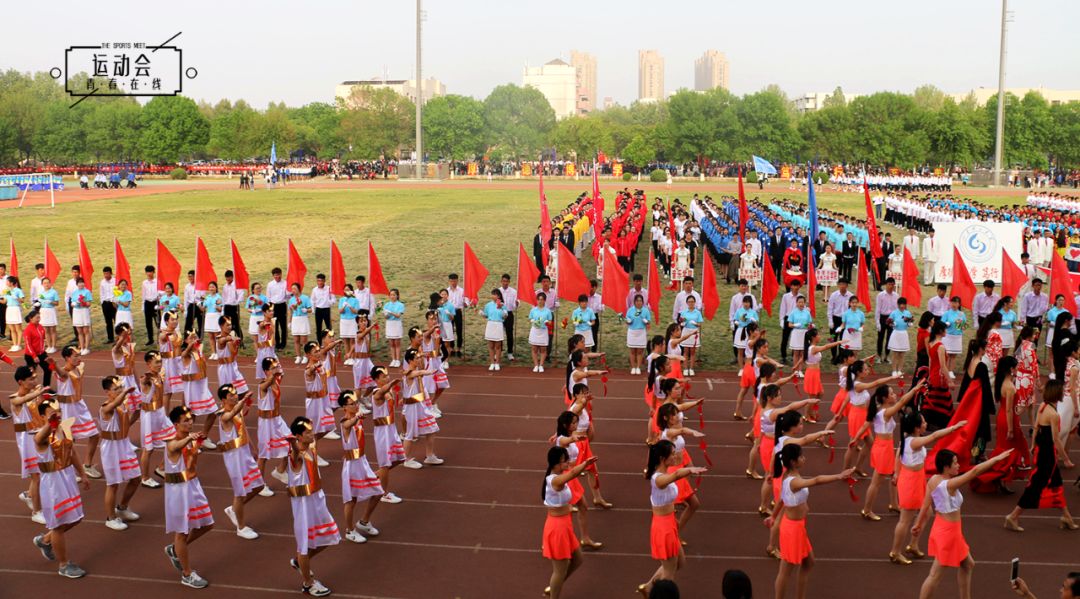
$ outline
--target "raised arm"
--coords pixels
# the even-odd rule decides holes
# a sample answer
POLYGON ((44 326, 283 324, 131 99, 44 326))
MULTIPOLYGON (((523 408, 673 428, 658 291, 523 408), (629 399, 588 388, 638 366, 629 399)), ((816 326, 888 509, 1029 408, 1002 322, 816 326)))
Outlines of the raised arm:
POLYGON ((856 468, 848 468, 839 473, 830 475, 821 475, 811 478, 791 477, 791 490, 794 492, 806 488, 845 480, 851 478, 856 468))
POLYGON ((914 386, 897 401, 897 403, 890 407, 885 409, 885 419, 892 418, 903 409, 905 405, 913 399, 927 384, 926 380, 924 379, 914 386))
POLYGON ((1014 450, 1011 448, 994 457, 979 464, 967 472, 958 476, 950 478, 948 481, 947 486, 950 493, 966 485, 980 474, 990 469, 995 464, 1007 458, 1014 450))

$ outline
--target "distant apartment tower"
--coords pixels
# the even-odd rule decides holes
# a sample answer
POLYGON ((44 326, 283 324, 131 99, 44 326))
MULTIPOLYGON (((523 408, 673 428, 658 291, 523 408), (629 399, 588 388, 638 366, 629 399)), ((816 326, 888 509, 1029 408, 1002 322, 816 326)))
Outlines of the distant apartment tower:
POLYGON ((695 60, 695 91, 705 91, 717 88, 729 89, 729 63, 724 54, 715 50, 707 50, 701 57, 695 60))
POLYGON ((576 96, 576 114, 586 114, 596 109, 597 105, 597 69, 595 56, 572 49, 571 54, 571 65, 576 69, 576 96))
POLYGON ((656 50, 639 50, 639 84, 638 99, 658 101, 664 99, 664 60, 656 50))
POLYGON ((577 69, 558 58, 538 67, 525 67, 523 74, 523 85, 535 88, 543 94, 553 109, 558 120, 574 114, 577 109, 577 92, 578 80, 577 69))
POLYGON ((422 102, 426 103, 433 98, 446 95, 445 85, 435 78, 423 79, 421 89, 422 95, 417 93, 417 87, 415 79, 405 80, 400 80, 374 79, 345 81, 337 85, 335 89, 335 97, 350 105, 350 97, 355 87, 369 87, 373 89, 388 88, 403 96, 408 98, 415 103, 418 97, 422 97, 422 102))
POLYGON ((612 96, 605 96, 603 102, 603 109, 606 110, 613 107, 617 105, 612 96))

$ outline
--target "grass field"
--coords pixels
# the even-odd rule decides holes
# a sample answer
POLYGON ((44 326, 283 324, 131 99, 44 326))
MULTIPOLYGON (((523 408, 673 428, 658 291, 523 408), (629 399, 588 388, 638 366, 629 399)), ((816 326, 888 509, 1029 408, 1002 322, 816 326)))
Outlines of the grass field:
MULTIPOLYGON (((406 324, 417 324, 422 317, 418 302, 445 285, 447 272, 462 272, 462 243, 467 240, 492 274, 481 293, 482 301, 504 271, 516 282, 517 243, 524 243, 529 254, 538 218, 537 193, 534 182, 474 182, 431 185, 346 183, 249 191, 211 189, 195 182, 184 184, 191 189, 128 198, 62 203, 55 208, 31 207, 1 211, 0 221, 17 245, 24 289, 28 288, 33 264, 42 260, 42 244, 45 236, 64 267, 57 287, 62 291, 70 265, 77 261, 76 232, 86 238, 96 272, 113 263, 112 237, 119 237, 138 287, 144 265, 154 263, 155 239, 160 238, 181 261, 185 270, 193 267, 195 236, 204 238, 219 277, 231 266, 229 239, 235 239, 254 281, 267 281, 271 267, 286 265, 286 241, 291 237, 308 265, 308 286, 313 285, 316 272, 329 272, 329 243, 333 238, 342 252, 349 279, 367 272, 366 242, 373 241, 389 285, 400 289, 407 308, 406 324)), ((701 368, 721 368, 732 358, 726 321, 727 304, 734 289, 721 283, 722 305, 716 323, 704 326, 701 368)), ((672 187, 634 182, 626 185, 645 188, 649 197, 680 198, 686 203, 695 192, 717 196, 736 191, 733 182, 678 183, 672 187)), ((626 368, 625 330, 608 310, 602 317, 602 338, 612 367, 626 368)), ((819 206, 864 215, 862 194, 834 192, 819 190, 819 206)), ((478 362, 486 360, 482 316, 467 314, 465 350, 478 362)), ((588 181, 551 183, 547 193, 553 214, 589 186, 588 181)), ((1023 202, 1020 191, 976 190, 978 201, 998 205, 1023 202)), ((805 193, 788 191, 786 183, 775 183, 764 191, 748 185, 748 197, 786 197, 805 202, 805 193)), ((523 313, 517 326, 518 358, 528 355, 523 313)), ((105 339, 99 310, 94 311, 96 347, 105 339)), ((635 266, 643 274, 647 266, 647 241, 642 246, 635 266)), ((660 314, 670 315, 673 294, 663 294, 660 314)), ((596 272, 590 252, 584 252, 583 266, 587 275, 596 272)), ((67 340, 67 318, 61 318, 61 340, 67 340)), ((615 184, 602 184, 602 190, 613 198, 615 184)), ((165 186, 165 182, 148 182, 150 187, 165 186)), ((872 331, 868 328, 865 341, 871 341, 872 331)), ((558 318, 570 313, 565 307, 558 318)), ((136 314, 137 331, 142 319, 136 314)))

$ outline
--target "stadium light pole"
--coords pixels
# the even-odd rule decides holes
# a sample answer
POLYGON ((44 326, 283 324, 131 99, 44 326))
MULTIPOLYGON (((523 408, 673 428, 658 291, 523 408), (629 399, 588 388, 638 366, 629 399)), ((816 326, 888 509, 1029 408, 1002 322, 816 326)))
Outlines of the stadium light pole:
POLYGON ((1006 46, 1007 24, 1007 0, 1002 0, 1001 30, 1000 41, 999 70, 996 133, 993 179, 993 185, 1000 186, 1002 182, 1003 147, 1004 127, 1005 83, 1006 46))
POLYGON ((421 27, 422 15, 421 0, 416 0, 416 84, 415 125, 416 167, 415 177, 419 179, 423 178, 422 115, 423 94, 422 87, 421 52, 421 27))

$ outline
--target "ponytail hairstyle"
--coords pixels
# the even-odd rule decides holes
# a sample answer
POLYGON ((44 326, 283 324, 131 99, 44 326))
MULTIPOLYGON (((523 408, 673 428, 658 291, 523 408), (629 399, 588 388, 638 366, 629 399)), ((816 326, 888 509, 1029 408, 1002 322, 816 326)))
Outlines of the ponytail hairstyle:
POLYGON ((977 331, 976 338, 983 339, 987 339, 990 331, 994 328, 995 325, 999 325, 1002 321, 1002 317, 1001 313, 995 310, 982 319, 982 321, 977 331))
POLYGON ((936 317, 933 313, 927 310, 921 314, 920 319, 918 324, 918 328, 921 329, 929 330, 933 323, 936 317))
POLYGON ((839 348, 835 357, 832 361, 833 365, 838 365, 842 364, 850 357, 854 355, 854 353, 850 348, 839 348))
POLYGON ((656 378, 664 372, 667 366, 668 362, 667 356, 662 354, 651 361, 650 367, 647 379, 647 389, 653 389, 656 378))
POLYGON ((566 437, 570 437, 574 431, 570 429, 573 422, 578 416, 574 413, 570 411, 564 411, 557 417, 557 426, 556 430, 557 436, 566 437))
POLYGON ((900 439, 899 452, 902 457, 905 450, 905 437, 912 435, 923 425, 923 417, 920 412, 913 410, 903 414, 900 420, 900 439))
POLYGON ((859 375, 861 375, 865 367, 865 362, 862 360, 857 360, 847 368, 846 374, 845 389, 849 392, 853 391, 855 383, 859 375))
POLYGON ((566 368, 566 378, 565 389, 568 397, 572 397, 572 390, 569 386, 571 382, 571 374, 581 362, 585 353, 579 350, 571 353, 566 368))
POLYGON ((867 415, 866 420, 872 423, 879 410, 881 410, 884 404, 891 392, 891 388, 887 385, 883 385, 876 388, 872 396, 872 400, 867 407, 867 415))
POLYGON ((574 398, 583 393, 588 393, 589 389, 588 385, 581 383, 576 383, 573 388, 571 397, 574 398))
POLYGON ((928 344, 942 337, 947 332, 947 325, 939 319, 935 319, 934 323, 931 325, 928 344))
POLYGON ((968 350, 965 359, 963 368, 965 373, 974 357, 984 351, 987 345, 986 339, 980 338, 976 338, 969 341, 968 350))
POLYGON ((565 461, 569 461, 569 456, 568 451, 564 448, 556 445, 550 448, 547 455, 547 467, 541 489, 541 499, 546 499, 547 476, 549 476, 554 468, 565 461))
POLYGON ((668 421, 678 413, 678 408, 675 404, 665 403, 658 408, 656 415, 656 426, 662 431, 668 428, 668 421))
POLYGON ((818 336, 818 331, 812 324, 811 327, 806 330, 804 338, 804 356, 809 357, 810 353, 810 349, 818 336))
POLYGON ((775 425, 775 438, 779 439, 781 436, 785 436, 787 432, 793 430, 801 421, 802 417, 800 413, 794 410, 790 410, 779 415, 776 420, 775 425))
POLYGON ((945 449, 941 449, 937 454, 935 458, 935 466, 938 473, 943 474, 946 469, 957 459, 957 454, 951 450, 945 449))
POLYGON ((645 472, 645 479, 651 479, 654 473, 658 471, 663 462, 673 454, 675 450, 674 444, 670 441, 665 439, 654 444, 650 445, 647 466, 645 472))
POLYGON ((756 321, 751 321, 747 326, 743 328, 742 333, 740 340, 745 339, 749 339, 750 336, 758 330, 759 326, 756 321))
POLYGON ((763 409, 767 405, 769 400, 780 395, 780 387, 775 384, 767 384, 761 393, 760 404, 763 409))
POLYGON ((661 381, 660 386, 660 391, 664 394, 665 398, 669 396, 673 390, 679 383, 679 379, 672 377, 669 378, 665 378, 661 381))
POLYGON ((429 300, 428 311, 430 312, 436 310, 439 306, 441 299, 441 295, 437 292, 429 294, 429 300))
POLYGON ((1017 358, 1013 356, 1003 356, 998 362, 997 368, 995 373, 994 390, 994 395, 1000 404, 1001 398, 1001 389, 1004 381, 1012 375, 1014 370, 1018 364, 1017 358))
POLYGON ((998 301, 993 308, 992 312, 998 312, 1004 309, 1007 304, 1013 300, 1012 296, 1004 295, 998 301))
POLYGON ((570 336, 567 340, 567 355, 571 354, 575 352, 575 348, 579 343, 584 341, 584 336, 580 334, 575 334, 570 336))
POLYGON ((760 349, 767 345, 768 341, 764 337, 759 337, 754 343, 752 347, 751 365, 753 366, 756 361, 757 356, 760 349))
POLYGON ((680 325, 677 323, 670 323, 666 329, 664 340, 664 348, 665 354, 670 346, 670 341, 675 331, 680 329, 680 325))
POLYGON ((655 350, 658 346, 662 349, 661 354, 666 353, 666 348, 664 348, 665 340, 663 336, 659 335, 654 335, 651 339, 649 343, 650 352, 655 350))
POLYGON ((783 469, 790 470, 797 462, 802 455, 802 448, 800 445, 793 443, 789 443, 784 445, 780 452, 779 457, 780 462, 783 469))
POLYGON ((759 370, 759 375, 755 382, 754 391, 755 396, 757 396, 760 387, 763 382, 767 382, 776 371, 776 366, 770 362, 762 365, 759 370))

